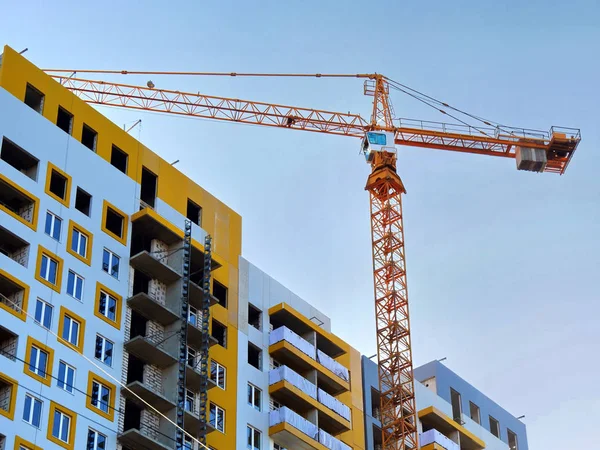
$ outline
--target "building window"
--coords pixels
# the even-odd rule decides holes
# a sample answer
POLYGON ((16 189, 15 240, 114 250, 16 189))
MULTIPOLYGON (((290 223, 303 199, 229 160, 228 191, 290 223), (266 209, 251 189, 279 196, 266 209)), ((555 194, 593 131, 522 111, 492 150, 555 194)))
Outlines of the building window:
POLYGON ((479 425, 481 423, 480 418, 480 411, 479 407, 475 404, 471 402, 469 402, 470 408, 470 418, 479 425))
POLYGON ((187 435, 184 435, 184 445, 183 449, 186 450, 194 450, 194 443, 193 438, 187 435))
POLYGON ((39 428, 41 423, 42 401, 35 397, 26 393, 23 414, 23 420, 37 428, 39 428))
POLYGON ((13 421, 15 410, 15 406, 17 395, 17 389, 18 385, 17 381, 5 375, 0 374, 0 415, 13 421))
POLYGON ((198 327, 199 320, 198 317, 198 311, 195 307, 191 306, 189 306, 188 315, 188 322, 195 327, 198 327))
POLYGON ((70 185, 71 177, 51 163, 48 163, 46 184, 45 188, 45 192, 60 203, 68 207, 69 207, 70 191, 70 185))
POLYGON ((500 438, 500 425, 498 421, 499 420, 497 420, 491 416, 489 416, 489 419, 490 431, 495 437, 500 438))
POLYGON ((120 171, 127 174, 128 159, 128 155, 116 146, 113 144, 111 152, 111 164, 120 171))
POLYGON ((36 301, 36 306, 34 319, 36 323, 47 329, 51 328, 52 321, 53 307, 48 303, 38 298, 36 301))
POLYGON ((75 209, 76 209, 84 214, 89 217, 90 215, 91 201, 92 197, 90 194, 78 187, 77 186, 75 204, 75 209))
POLYGON ((247 429, 247 450, 261 450, 261 432, 248 424, 247 429))
POLYGON ((72 135, 73 115, 64 108, 59 105, 57 116, 56 125, 61 129, 67 133, 72 135))
POLYGON ((63 260, 42 246, 38 246, 38 252, 36 266, 35 278, 40 282, 55 291, 60 293, 62 276, 62 266, 63 260))
POLYGON ((59 388, 71 393, 73 393, 74 388, 75 368, 71 366, 63 361, 59 361, 59 365, 57 385, 59 388))
POLYGON ((450 388, 452 411, 453 415, 453 419, 460 424, 462 424, 461 413, 462 413, 461 402, 461 398, 460 393, 451 388, 450 388))
POLYGON ((43 93, 28 83, 27 83, 24 100, 24 103, 40 114, 42 114, 43 110, 44 100, 45 97, 43 93))
POLYGON ((92 238, 91 234, 72 221, 69 221, 69 244, 67 251, 81 261, 89 265, 91 264, 91 258, 92 238))
POLYGON ((210 414, 209 415, 209 423, 217 430, 224 433, 225 417, 225 411, 221 408, 215 404, 211 402, 209 409, 210 414))
POLYGON ((262 311, 250 304, 248 304, 248 323, 255 328, 260 331, 262 329, 261 325, 262 311))
POLYGON ((221 283, 214 279, 213 280, 213 295, 217 300, 218 304, 219 304, 225 308, 227 308, 227 288, 221 283))
POLYGON ((120 327, 121 305, 121 297, 104 286, 98 283, 97 287, 95 315, 99 318, 118 329, 120 327))
POLYGON ((185 410, 186 410, 194 414, 196 413, 195 408, 195 400, 196 396, 194 392, 188 389, 186 389, 185 406, 185 410))
POLYGON ((187 365, 195 369, 198 365, 200 361, 198 354, 196 350, 188 346, 187 347, 187 365))
POLYGON ((109 250, 105 248, 103 251, 103 256, 102 269, 107 273, 115 278, 119 279, 118 278, 119 267, 120 259, 116 254, 109 250))
POLYGON ((285 448, 276 443, 274 443, 273 446, 273 450, 286 450, 285 448))
POLYGON ((248 343, 248 363, 259 370, 262 370, 262 350, 250 343, 248 343))
POLYGON ((11 141, 5 137, 2 140, 0 151, 0 158, 17 170, 37 182, 39 160, 11 141))
POLYGON ((155 202, 157 189, 158 177, 153 173, 146 168, 142 167, 140 194, 140 198, 143 203, 151 208, 155 208, 155 202))
POLYGON ((509 429, 507 429, 508 439, 509 450, 518 450, 518 442, 517 435, 509 429))
POLYGON ((226 368, 219 363, 214 360, 211 360, 210 371, 210 378, 216 385, 222 389, 225 389, 226 372, 226 368))
POLYGON ((96 152, 96 149, 98 133, 86 124, 83 124, 81 141, 83 145, 87 147, 94 152, 96 152))
POLYGON ((186 216, 191 222, 201 227, 202 213, 202 208, 198 205, 189 199, 188 199, 187 203, 187 207, 186 216))
POLYGON ((60 241, 61 228, 62 224, 62 219, 50 212, 48 210, 46 216, 45 229, 45 233, 54 239, 60 241))
POLYGON ((54 285, 56 284, 57 280, 58 265, 59 265, 58 261, 57 261, 43 253, 39 276, 43 279, 54 285))
POLYGON ((103 231, 111 236, 124 245, 127 245, 127 227, 126 214, 119 210, 115 207, 104 201, 103 213, 102 228, 103 231))
POLYGON ((45 351, 41 349, 34 345, 32 345, 30 349, 29 356, 29 365, 28 367, 29 371, 43 378, 46 378, 50 376, 48 372, 48 364, 49 354, 45 351))
POLYGON ((67 294, 80 301, 82 301, 84 278, 77 274, 73 271, 69 269, 68 275, 67 290, 67 294))
POLYGON ((88 429, 87 445, 86 450, 106 450, 106 445, 107 437, 99 432, 92 429, 88 429))
POLYGON ((222 347, 227 348, 227 327, 214 319, 212 321, 212 335, 222 347))
POLYGON ((60 317, 58 337, 61 342, 79 353, 83 352, 85 325, 84 319, 67 310, 64 306, 61 306, 60 311, 60 317))
POLYGON ((109 366, 112 366, 112 361, 114 344, 110 341, 104 337, 100 335, 96 335, 95 352, 95 358, 99 360, 109 366))
POLYGON ((49 420, 49 428, 48 439, 58 445, 64 448, 73 448, 74 444, 74 430, 76 427, 76 417, 75 413, 51 401, 49 420))
POLYGON ((109 382, 90 372, 88 382, 88 391, 87 404, 88 408, 94 411, 98 414, 112 421, 114 416, 116 388, 114 385, 109 382))
POLYGON ((258 411, 261 411, 261 397, 262 391, 258 388, 252 384, 248 383, 247 392, 247 400, 248 404, 258 411))

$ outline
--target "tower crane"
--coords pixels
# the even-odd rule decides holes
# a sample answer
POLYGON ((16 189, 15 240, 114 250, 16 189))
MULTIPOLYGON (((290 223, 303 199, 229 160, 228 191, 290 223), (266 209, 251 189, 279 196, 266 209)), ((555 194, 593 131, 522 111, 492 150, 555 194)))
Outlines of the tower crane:
POLYGON ((408 297, 405 264, 402 194, 407 193, 396 169, 398 146, 419 147, 516 159, 517 169, 537 172, 564 173, 581 139, 580 129, 552 127, 548 132, 504 126, 467 113, 419 92, 380 74, 278 74, 179 72, 149 72, 47 69, 48 73, 87 103, 273 127, 284 128, 353 137, 361 140, 360 150, 372 168, 364 188, 369 192, 372 242, 372 249, 379 384, 381 396, 382 449, 387 450, 418 450, 417 414, 415 400, 408 297), (85 73, 155 75, 185 75, 208 76, 354 78, 364 79, 364 94, 374 97, 370 120, 355 114, 237 99, 155 88, 152 82, 142 86, 115 83, 76 77, 85 73), (458 121, 459 125, 394 118, 389 89, 401 91, 435 108, 458 121), (448 110, 467 116, 484 125, 473 126, 453 115, 448 110))

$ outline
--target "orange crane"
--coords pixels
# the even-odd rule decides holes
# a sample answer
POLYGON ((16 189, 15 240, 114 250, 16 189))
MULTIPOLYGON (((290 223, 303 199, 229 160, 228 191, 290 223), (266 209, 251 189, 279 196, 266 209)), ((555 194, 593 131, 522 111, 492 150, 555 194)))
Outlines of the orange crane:
POLYGON ((183 72, 147 72, 47 69, 48 73, 88 103, 243 123, 356 137, 362 140, 361 150, 372 169, 365 187, 370 195, 373 268, 376 320, 377 349, 381 398, 382 446, 384 450, 418 450, 417 412, 415 402, 408 298, 405 265, 403 217, 401 197, 406 191, 396 170, 397 146, 421 147, 517 159, 517 169, 538 172, 564 173, 581 139, 579 129, 552 127, 548 132, 502 126, 467 113, 419 92, 380 74, 274 74, 183 72), (150 80, 145 87, 77 78, 77 73, 158 75, 349 78, 364 78, 364 94, 374 97, 370 121, 354 114, 251 101, 155 88, 150 80), (399 119, 395 119, 389 96, 390 88, 401 91, 460 121, 460 125, 399 119), (482 123, 486 127, 472 126, 441 108, 451 110, 482 123))

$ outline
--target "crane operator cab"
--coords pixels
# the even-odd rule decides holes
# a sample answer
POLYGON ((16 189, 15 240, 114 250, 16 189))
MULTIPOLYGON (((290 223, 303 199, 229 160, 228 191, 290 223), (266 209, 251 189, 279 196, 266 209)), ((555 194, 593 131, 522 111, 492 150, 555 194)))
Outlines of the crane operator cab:
POLYGON ((397 152, 395 145, 395 136, 393 132, 372 131, 366 133, 363 139, 361 151, 365 156, 367 162, 372 162, 374 156, 374 152, 387 152, 396 154, 397 152))

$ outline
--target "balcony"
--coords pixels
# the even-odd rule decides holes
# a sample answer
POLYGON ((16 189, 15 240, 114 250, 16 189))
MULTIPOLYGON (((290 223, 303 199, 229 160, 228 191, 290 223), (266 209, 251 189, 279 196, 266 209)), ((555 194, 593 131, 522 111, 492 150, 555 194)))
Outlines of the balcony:
POLYGON ((4 227, 0 226, 0 252, 24 267, 27 267, 29 256, 29 251, 30 247, 28 242, 25 241, 4 227))
POLYGON ((148 294, 144 292, 140 292, 127 299, 127 303, 131 308, 139 313, 146 318, 156 322, 164 326, 172 324, 180 318, 177 313, 173 311, 166 305, 157 301, 148 294))
POLYGON ((181 274, 164 262, 153 256, 147 249, 136 254, 130 258, 130 264, 133 268, 142 272, 152 279, 156 279, 166 284, 169 284, 181 278, 181 274))
POLYGON ((351 448, 339 440, 335 438, 287 407, 283 407, 270 412, 269 417, 269 436, 275 440, 278 444, 290 449, 311 450, 351 450, 351 448))
POLYGON ((460 446, 438 431, 434 429, 432 429, 419 435, 419 441, 421 449, 426 450, 434 450, 441 447, 446 450, 460 450, 460 446))
POLYGON ((350 419, 350 411, 348 407, 320 389, 308 380, 288 367, 282 366, 269 372, 269 393, 273 399, 280 403, 291 407, 296 411, 303 414, 316 408, 319 419, 319 423, 325 425, 327 429, 336 433, 347 431, 351 428, 350 419))
MULTIPOLYGON (((200 387, 202 379, 202 375, 200 369, 198 365, 194 366, 194 367, 188 364, 186 366, 186 386, 190 389, 196 392, 200 391, 200 387)), ((208 377, 207 380, 207 387, 209 390, 218 385, 208 377)))
MULTIPOLYGON (((202 287, 197 284, 193 282, 189 282, 189 299, 190 305, 198 309, 202 309, 203 297, 204 293, 202 287)), ((210 298, 210 307, 219 302, 211 293, 210 298)))
POLYGON ((460 438, 460 446, 461 450, 482 450, 486 446, 484 441, 451 418, 435 406, 429 406, 419 411, 418 416, 423 426, 424 431, 434 429, 445 435, 449 435, 457 431, 460 438))
MULTIPOLYGON (((203 423, 198 414, 199 408, 199 402, 196 398, 193 403, 186 403, 185 412, 184 427, 185 431, 186 431, 195 436, 196 436, 200 433, 203 423)), ((216 430, 211 424, 207 422, 206 425, 206 434, 210 433, 216 430)))
POLYGON ((145 434, 138 429, 133 428, 119 434, 117 438, 120 443, 124 446, 134 449, 159 450, 172 450, 174 448, 161 443, 153 438, 145 434))
POLYGON ((157 347, 156 344, 147 338, 142 336, 137 336, 127 341, 124 345, 125 349, 130 353, 134 355, 146 363, 154 365, 160 368, 164 368, 173 364, 177 361, 175 357, 160 347, 157 347))
POLYGON ((306 372, 312 369, 316 369, 319 385, 326 387, 328 391, 336 394, 350 390, 349 382, 345 380, 325 366, 317 362, 316 357, 316 350, 314 346, 286 327, 282 326, 270 332, 269 339, 269 351, 272 357, 281 363, 299 372, 306 372))
POLYGON ((20 188, 9 179, 0 174, 0 209, 34 230, 37 222, 37 211, 38 199, 20 188))
POLYGON ((127 389, 123 389, 122 392, 123 396, 129 399, 141 408, 146 408, 146 406, 138 397, 150 404, 160 412, 164 413, 176 407, 175 403, 167 398, 163 395, 153 390, 145 383, 139 381, 135 381, 128 384, 127 389))

